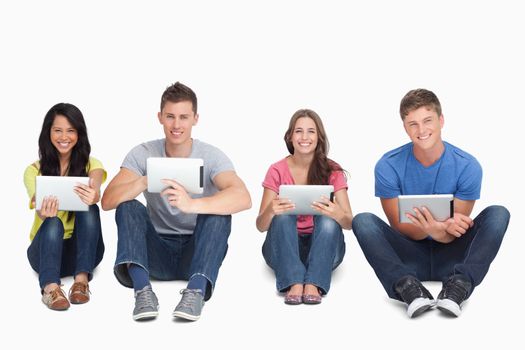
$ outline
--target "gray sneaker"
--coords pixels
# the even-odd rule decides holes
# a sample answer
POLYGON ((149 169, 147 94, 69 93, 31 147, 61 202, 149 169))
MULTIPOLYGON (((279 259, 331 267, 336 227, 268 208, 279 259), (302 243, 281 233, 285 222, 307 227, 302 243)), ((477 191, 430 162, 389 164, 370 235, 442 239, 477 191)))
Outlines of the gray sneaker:
POLYGON ((158 300, 150 285, 149 285, 140 290, 135 292, 135 307, 133 311, 133 319, 137 321, 140 320, 147 320, 156 318, 158 315, 158 311, 159 307, 158 300))
POLYGON ((201 314, 202 309, 204 305, 204 297, 200 289, 184 289, 179 292, 183 295, 182 296, 181 300, 173 312, 173 316, 176 317, 183 318, 188 320, 195 321, 199 319, 201 314))

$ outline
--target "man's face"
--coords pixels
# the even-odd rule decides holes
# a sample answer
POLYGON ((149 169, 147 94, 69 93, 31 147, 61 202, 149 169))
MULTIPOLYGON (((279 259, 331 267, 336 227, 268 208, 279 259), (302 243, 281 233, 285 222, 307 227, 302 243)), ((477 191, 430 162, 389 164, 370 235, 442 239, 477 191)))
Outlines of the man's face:
POLYGON ((193 112, 191 101, 183 101, 174 103, 174 102, 167 101, 164 106, 161 112, 158 113, 158 117, 159 121, 163 126, 166 139, 166 142, 171 145, 183 145, 191 140, 191 135, 192 127, 198 123, 198 115, 193 112))
POLYGON ((404 127, 414 146, 424 150, 430 150, 434 147, 442 142, 441 135, 441 130, 444 124, 444 120, 443 115, 438 115, 435 110, 426 106, 424 106, 407 113, 403 122, 404 127))

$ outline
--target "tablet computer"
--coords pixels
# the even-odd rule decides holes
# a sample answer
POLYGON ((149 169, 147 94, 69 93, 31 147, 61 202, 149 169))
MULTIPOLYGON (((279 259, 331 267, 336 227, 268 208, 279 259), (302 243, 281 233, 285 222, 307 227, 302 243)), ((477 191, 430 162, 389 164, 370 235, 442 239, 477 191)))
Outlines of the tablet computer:
POLYGON ((279 190, 279 197, 289 199, 295 204, 295 208, 282 214, 285 215, 321 215, 318 211, 312 208, 311 206, 314 201, 320 201, 323 195, 333 201, 334 189, 333 185, 280 185, 279 190))
POLYGON ((413 208, 417 208, 426 207, 430 212, 436 221, 444 221, 452 217, 454 212, 454 198, 452 194, 437 194, 433 195, 399 195, 398 198, 399 215, 400 223, 413 223, 404 215, 408 213, 415 215, 413 208))
POLYGON ((147 159, 147 173, 148 191, 154 193, 161 193, 167 186, 160 180, 165 179, 172 179, 182 185, 188 193, 200 194, 203 193, 203 184, 204 180, 203 167, 203 159, 197 158, 183 158, 161 157, 151 157, 147 159))
POLYGON ((57 176, 36 176, 36 188, 35 201, 36 209, 40 210, 44 197, 53 196, 58 197, 58 210, 65 211, 88 211, 89 209, 88 205, 83 202, 73 189, 79 183, 89 185, 89 177, 57 176))

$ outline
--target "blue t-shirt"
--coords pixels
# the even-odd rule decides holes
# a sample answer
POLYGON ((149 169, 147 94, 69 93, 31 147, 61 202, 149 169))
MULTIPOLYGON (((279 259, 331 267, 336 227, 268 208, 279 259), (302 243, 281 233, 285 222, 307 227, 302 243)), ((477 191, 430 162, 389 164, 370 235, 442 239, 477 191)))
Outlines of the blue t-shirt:
POLYGON ((482 175, 482 167, 473 156, 444 141, 445 150, 439 159, 428 167, 423 166, 415 157, 413 151, 413 146, 411 142, 384 154, 377 163, 375 169, 375 196, 382 198, 394 198, 400 195, 439 194, 452 194, 457 198, 463 200, 476 200, 480 198, 482 175))

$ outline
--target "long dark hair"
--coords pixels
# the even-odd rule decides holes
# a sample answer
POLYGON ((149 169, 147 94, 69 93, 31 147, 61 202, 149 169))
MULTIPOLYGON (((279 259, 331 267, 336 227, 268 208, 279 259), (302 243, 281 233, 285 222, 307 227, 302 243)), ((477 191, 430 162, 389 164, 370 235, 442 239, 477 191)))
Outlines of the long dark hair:
POLYGON ((53 145, 50 138, 51 128, 56 116, 60 115, 65 117, 77 132, 78 140, 72 150, 68 171, 66 176, 87 176, 89 170, 85 168, 88 166, 91 147, 88 138, 86 125, 81 111, 74 105, 67 103, 58 103, 49 110, 44 119, 39 139, 39 149, 40 173, 43 175, 61 176, 59 152, 53 145))
POLYGON ((308 109, 300 109, 291 117, 288 128, 284 136, 285 143, 290 154, 294 155, 294 149, 291 137, 298 119, 303 117, 307 117, 313 120, 316 125, 318 137, 318 141, 312 162, 310 165, 307 178, 307 183, 311 185, 323 185, 328 184, 331 172, 336 171, 342 171, 346 177, 346 171, 338 164, 327 157, 329 149, 329 144, 325 130, 321 119, 317 113, 308 109))

